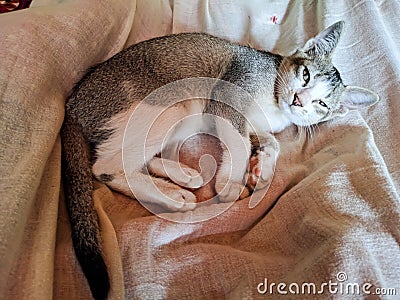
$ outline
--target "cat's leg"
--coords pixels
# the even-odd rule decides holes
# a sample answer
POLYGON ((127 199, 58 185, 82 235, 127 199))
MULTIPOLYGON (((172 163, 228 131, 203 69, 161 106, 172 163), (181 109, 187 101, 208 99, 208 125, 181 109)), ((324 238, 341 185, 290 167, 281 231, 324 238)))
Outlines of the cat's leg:
MULTIPOLYGON (((239 199, 245 188, 245 176, 248 164, 250 153, 250 141, 248 136, 247 136, 243 120, 243 126, 238 124, 228 124, 227 120, 223 119, 216 119, 216 125, 217 133, 223 150, 221 163, 217 172, 215 188, 221 202, 230 202, 239 199)), ((240 119, 235 119, 234 123, 242 122, 240 119)))
POLYGON ((270 185, 272 181, 274 173, 276 163, 279 153, 279 144, 273 135, 264 131, 263 133, 255 135, 249 135, 252 143, 252 154, 250 160, 250 167, 249 174, 248 187, 252 190, 257 189, 262 189, 270 185))
MULTIPOLYGON (((139 166, 134 167, 130 166, 130 173, 125 177, 125 171, 122 165, 122 161, 118 159, 119 155, 113 156, 100 156, 96 161, 92 169, 95 177, 106 184, 112 189, 126 195, 148 203, 158 204, 172 211, 185 211, 194 209, 196 204, 196 198, 193 193, 173 183, 167 181, 162 178, 157 178, 142 172, 143 167, 139 166)), ((196 180, 193 181, 189 180, 187 184, 195 186, 202 183, 202 180, 195 176, 196 180)), ((153 171, 161 172, 156 165, 160 163, 156 157, 156 162, 150 164, 153 171)), ((196 175, 196 171, 191 169, 190 172, 196 175)), ((133 164, 136 160, 130 159, 129 161, 133 164)))
POLYGON ((165 158, 153 157, 147 164, 148 171, 152 174, 159 177, 168 178, 175 182, 177 184, 184 187, 191 188, 197 188, 201 187, 203 183, 203 179, 198 171, 174 160, 166 159, 165 158))
POLYGON ((244 184, 247 180, 246 176, 251 149, 250 144, 248 125, 246 118, 246 114, 250 106, 254 100, 251 95, 247 92, 249 87, 245 89, 240 87, 245 84, 244 77, 238 76, 238 72, 240 73, 241 66, 237 65, 232 65, 222 77, 223 80, 216 83, 212 90, 211 97, 213 100, 208 103, 205 112, 215 116, 214 125, 223 150, 221 163, 217 172, 215 188, 221 202, 228 202, 238 200, 246 189, 244 184))
POLYGON ((147 174, 138 171, 129 175, 129 185, 125 174, 121 172, 114 174, 110 181, 105 183, 111 188, 128 196, 147 203, 156 204, 166 208, 172 211, 185 211, 194 209, 196 205, 196 196, 191 192, 173 183, 169 182, 162 178, 157 178, 147 174))

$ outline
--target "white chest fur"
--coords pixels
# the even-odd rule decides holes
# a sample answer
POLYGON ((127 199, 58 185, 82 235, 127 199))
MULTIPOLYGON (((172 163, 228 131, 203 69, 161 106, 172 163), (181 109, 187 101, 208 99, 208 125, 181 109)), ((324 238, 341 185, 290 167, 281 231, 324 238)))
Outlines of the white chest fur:
POLYGON ((253 102, 248 111, 247 118, 250 124, 250 132, 267 132, 274 133, 279 132, 291 124, 290 119, 286 116, 285 112, 281 110, 273 97, 267 97, 259 97, 253 102))

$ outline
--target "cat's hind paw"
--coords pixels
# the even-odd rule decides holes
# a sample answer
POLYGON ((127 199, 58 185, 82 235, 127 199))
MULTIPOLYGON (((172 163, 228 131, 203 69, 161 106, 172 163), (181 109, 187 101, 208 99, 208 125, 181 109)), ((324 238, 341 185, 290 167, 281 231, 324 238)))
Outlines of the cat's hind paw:
POLYGON ((204 181, 202 177, 198 171, 185 165, 175 161, 171 160, 155 157, 148 162, 148 168, 149 172, 155 175, 163 178, 167 178, 171 180, 176 184, 186 188, 190 188, 194 189, 198 188, 202 186, 204 181))
POLYGON ((182 167, 181 170, 187 176, 183 176, 175 175, 177 176, 172 175, 171 179, 177 183, 178 185, 194 189, 201 187, 203 184, 203 179, 199 172, 189 167, 182 167))
POLYGON ((217 177, 217 180, 215 185, 215 189, 217 194, 220 201, 226 203, 235 201, 241 198, 241 195, 246 188, 243 183, 237 182, 229 182, 229 180, 220 180, 222 179, 217 177))
POLYGON ((196 207, 196 197, 192 192, 182 189, 174 189, 172 190, 168 190, 163 192, 166 197, 169 198, 167 201, 163 201, 163 206, 165 206, 169 209, 173 211, 178 211, 183 212, 187 211, 192 210, 196 207))

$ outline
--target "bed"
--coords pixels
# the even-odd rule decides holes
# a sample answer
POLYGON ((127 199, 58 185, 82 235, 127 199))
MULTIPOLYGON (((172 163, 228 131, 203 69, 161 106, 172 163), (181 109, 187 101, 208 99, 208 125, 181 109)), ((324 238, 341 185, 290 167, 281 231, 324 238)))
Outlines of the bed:
MULTIPOLYGON (((312 138, 291 127, 277 135, 282 148, 271 187, 261 202, 250 210, 247 198, 236 202, 225 212, 205 222, 185 224, 171 221, 152 215, 137 202, 111 190, 103 184, 97 183, 94 197, 102 228, 106 260, 111 276, 111 299, 253 299, 269 297, 336 299, 397 299, 400 294, 400 151, 400 34, 400 4, 396 1, 351 0, 347 1, 198 0, 114 1, 33 0, 30 8, 0 15, 0 299, 90 299, 90 291, 73 253, 61 181, 61 144, 59 132, 63 119, 65 101, 71 89, 88 68, 107 59, 129 45, 149 38, 172 33, 197 31, 209 33, 254 47, 287 54, 324 28, 338 20, 345 20, 345 29, 333 59, 347 84, 364 86, 378 93, 382 100, 373 107, 321 125, 313 133, 312 138)), ((199 149, 194 141, 186 155, 199 149)), ((202 207, 204 213, 215 208, 216 204, 202 207)))

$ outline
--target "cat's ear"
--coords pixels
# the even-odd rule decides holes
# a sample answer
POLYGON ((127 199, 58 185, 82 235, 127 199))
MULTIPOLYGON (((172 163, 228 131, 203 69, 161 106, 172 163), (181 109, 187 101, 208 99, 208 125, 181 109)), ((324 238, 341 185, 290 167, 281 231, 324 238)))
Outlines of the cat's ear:
POLYGON ((337 115, 345 115, 350 110, 354 110, 369 107, 375 104, 379 101, 379 96, 374 92, 364 88, 353 86, 347 86, 342 93, 340 101, 340 106, 337 111, 337 115))
POLYGON ((340 21, 335 23, 327 28, 321 32, 316 36, 307 41, 303 48, 300 50, 312 57, 318 56, 325 57, 329 57, 337 45, 344 26, 344 22, 340 21))

